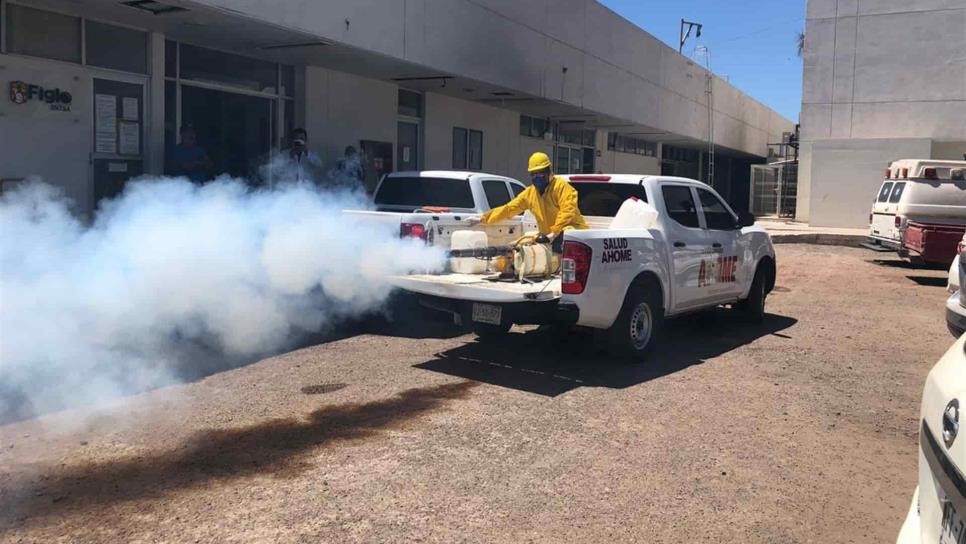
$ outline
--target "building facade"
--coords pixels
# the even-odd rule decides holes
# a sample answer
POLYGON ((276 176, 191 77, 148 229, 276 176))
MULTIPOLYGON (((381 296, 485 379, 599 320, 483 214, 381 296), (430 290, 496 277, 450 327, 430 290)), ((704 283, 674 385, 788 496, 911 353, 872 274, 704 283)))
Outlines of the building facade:
POLYGON ((769 145, 793 129, 792 123, 593 0, 348 0, 271 2, 263 0, 0 0, 0 74, 11 95, 0 103, 0 179, 6 189, 34 175, 63 188, 83 214, 91 214, 100 200, 117 194, 132 176, 168 173, 180 126, 191 125, 211 160, 211 175, 225 173, 265 184, 257 168, 287 146, 292 127, 305 127, 309 146, 329 168, 350 145, 362 152, 370 189, 384 172, 415 169, 471 169, 526 179, 526 159, 534 151, 548 152, 560 173, 602 172, 680 175, 708 180, 708 133, 714 133, 714 185, 739 209, 747 208, 749 165, 765 161, 769 145))
POLYGON ((805 35, 804 70, 797 218, 817 226, 859 227, 868 225, 868 213, 889 160, 904 158, 963 159, 966 148, 966 38, 966 0, 808 0, 805 35))

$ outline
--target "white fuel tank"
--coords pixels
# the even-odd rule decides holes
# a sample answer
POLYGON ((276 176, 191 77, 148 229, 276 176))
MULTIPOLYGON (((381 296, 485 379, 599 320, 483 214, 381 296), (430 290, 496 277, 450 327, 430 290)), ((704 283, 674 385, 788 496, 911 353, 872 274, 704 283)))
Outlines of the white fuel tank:
MULTIPOLYGON (((451 249, 455 250, 485 248, 488 244, 488 237, 485 232, 470 230, 459 230, 453 232, 451 239, 451 249)), ((472 257, 455 257, 450 259, 450 268, 452 272, 466 274, 481 274, 486 272, 487 264, 485 260, 472 257)))
POLYGON ((657 210, 649 204, 635 197, 631 197, 622 204, 612 221, 610 227, 612 229, 648 229, 653 228, 657 220, 658 214, 657 210))

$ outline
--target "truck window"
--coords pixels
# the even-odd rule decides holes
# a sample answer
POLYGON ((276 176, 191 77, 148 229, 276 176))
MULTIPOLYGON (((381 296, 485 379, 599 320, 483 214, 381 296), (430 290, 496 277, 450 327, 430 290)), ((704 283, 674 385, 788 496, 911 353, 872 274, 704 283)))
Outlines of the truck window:
POLYGON ((697 228, 700 226, 695 204, 692 195, 690 187, 677 185, 662 185, 662 192, 669 217, 681 225, 690 228, 697 228))
POLYGON ((374 198, 375 205, 385 206, 399 206, 410 207, 414 210, 424 206, 434 206, 454 208, 474 209, 475 205, 469 181, 465 179, 455 179, 420 177, 401 177, 387 176, 380 186, 374 198))
POLYGON ((482 185, 488 204, 491 209, 501 206, 509 202, 511 198, 505 182, 500 180, 483 180, 482 185))
POLYGON ((706 225, 708 229, 719 230, 735 230, 737 223, 736 219, 718 197, 709 191, 704 189, 698 189, 699 198, 704 216, 706 225))
POLYGON ((578 194, 578 208, 584 216, 609 217, 614 217, 625 200, 634 197, 647 202, 645 189, 639 185, 632 184, 589 182, 570 182, 578 194))
POLYGON ((889 203, 897 203, 901 198, 904 188, 906 184, 902 182, 895 184, 892 191, 891 195, 889 198, 889 203))
POLYGON ((893 183, 891 182, 887 182, 882 185, 879 194, 877 198, 877 202, 886 202, 888 199, 892 189, 893 183))

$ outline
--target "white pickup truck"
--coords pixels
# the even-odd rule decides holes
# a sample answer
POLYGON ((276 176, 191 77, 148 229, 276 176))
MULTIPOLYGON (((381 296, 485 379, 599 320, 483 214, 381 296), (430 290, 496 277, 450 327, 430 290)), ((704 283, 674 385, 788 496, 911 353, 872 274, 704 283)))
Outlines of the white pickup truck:
POLYGON ((748 213, 739 217, 710 186, 687 178, 631 175, 564 175, 578 192, 580 208, 591 229, 565 231, 560 274, 538 279, 508 280, 492 273, 460 274, 450 272, 402 276, 394 279, 396 286, 419 295, 424 305, 453 313, 459 322, 469 323, 481 338, 491 338, 507 332, 512 324, 545 324, 587 327, 601 331, 618 354, 642 359, 657 342, 663 319, 730 303, 754 320, 763 318, 765 298, 774 287, 776 270, 775 255, 770 237, 748 213), (650 228, 612 229, 611 224, 620 206, 631 197, 648 202, 659 214, 650 228))
MULTIPOLYGON (((445 244, 449 240, 435 240, 434 235, 448 235, 447 225, 459 226, 466 217, 483 213, 495 207, 503 205, 525 189, 524 185, 515 179, 484 173, 460 171, 408 171, 388 174, 377 185, 373 198, 374 210, 344 210, 343 213, 355 221, 379 224, 398 231, 401 237, 421 238, 434 245, 445 244)), ((523 217, 513 220, 518 224, 514 231, 519 231, 523 217)))

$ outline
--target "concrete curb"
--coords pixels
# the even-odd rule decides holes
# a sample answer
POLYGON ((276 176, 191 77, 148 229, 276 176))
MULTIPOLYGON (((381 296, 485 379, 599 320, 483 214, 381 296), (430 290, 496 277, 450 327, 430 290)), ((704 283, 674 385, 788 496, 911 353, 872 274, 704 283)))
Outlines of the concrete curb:
POLYGON ((868 238, 864 235, 810 233, 797 233, 793 234, 771 234, 772 243, 779 244, 802 244, 823 245, 842 246, 857 247, 868 238))

